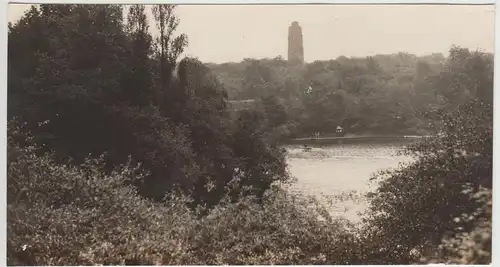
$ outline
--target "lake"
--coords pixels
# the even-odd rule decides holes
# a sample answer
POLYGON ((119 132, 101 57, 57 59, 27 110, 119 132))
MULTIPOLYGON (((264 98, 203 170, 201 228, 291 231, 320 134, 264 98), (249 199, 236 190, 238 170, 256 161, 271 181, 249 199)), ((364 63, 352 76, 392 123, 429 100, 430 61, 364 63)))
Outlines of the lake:
POLYGON ((358 223, 361 217, 357 214, 368 207, 363 195, 376 188, 376 184, 372 184, 369 180, 372 174, 380 170, 398 167, 399 163, 412 161, 410 157, 396 154, 405 144, 399 143, 369 144, 342 144, 313 147, 308 152, 299 146, 287 146, 287 160, 290 173, 298 180, 291 190, 318 197, 323 203, 328 205, 332 215, 336 217, 342 217, 358 223))

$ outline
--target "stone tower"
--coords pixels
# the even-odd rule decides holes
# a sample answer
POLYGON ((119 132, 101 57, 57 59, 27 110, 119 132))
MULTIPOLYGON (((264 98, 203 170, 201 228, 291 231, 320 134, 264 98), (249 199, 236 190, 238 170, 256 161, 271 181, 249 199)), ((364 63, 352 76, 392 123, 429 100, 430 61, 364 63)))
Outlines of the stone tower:
POLYGON ((289 26, 288 43, 288 61, 291 63, 298 63, 302 64, 304 61, 304 53, 303 44, 302 29, 299 24, 299 23, 295 21, 289 26))

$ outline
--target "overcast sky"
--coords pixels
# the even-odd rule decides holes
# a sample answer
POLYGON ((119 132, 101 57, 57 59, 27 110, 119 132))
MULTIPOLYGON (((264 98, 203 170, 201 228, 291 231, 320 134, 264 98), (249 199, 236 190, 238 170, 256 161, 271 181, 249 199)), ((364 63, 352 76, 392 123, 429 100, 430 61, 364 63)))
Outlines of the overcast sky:
MULTIPOLYGON (((182 5, 177 7, 177 14, 181 20, 178 30, 188 35, 189 45, 186 51, 187 55, 197 57, 204 62, 216 62, 239 61, 244 58, 287 57, 287 44, 288 26, 293 21, 298 21, 303 30, 305 61, 334 59, 342 55, 349 57, 402 52, 406 52, 419 55, 437 52, 446 55, 452 44, 473 49, 480 49, 493 52, 494 46, 494 6, 424 5, 312 5, 259 5, 246 6, 242 5, 182 5)), ((10 5, 8 15, 10 21, 17 21, 29 5, 10 5)))

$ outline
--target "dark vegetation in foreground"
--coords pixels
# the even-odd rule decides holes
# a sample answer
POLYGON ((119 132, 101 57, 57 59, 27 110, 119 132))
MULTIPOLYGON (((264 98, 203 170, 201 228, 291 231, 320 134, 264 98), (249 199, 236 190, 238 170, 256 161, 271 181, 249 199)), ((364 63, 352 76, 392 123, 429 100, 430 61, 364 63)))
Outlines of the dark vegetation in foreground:
POLYGON ((125 22, 121 5, 42 5, 28 11, 18 23, 9 26, 8 143, 8 265, 172 264, 395 264, 440 262, 461 263, 489 263, 491 259, 492 111, 492 56, 454 47, 439 73, 439 90, 427 89, 446 99, 432 117, 432 130, 442 134, 409 147, 406 152, 416 156, 416 161, 391 172, 376 174, 380 187, 369 196, 370 206, 362 225, 353 225, 346 221, 331 218, 324 208, 313 199, 301 198, 284 190, 282 185, 290 182, 283 152, 278 145, 278 114, 269 109, 244 111, 231 116, 226 106, 226 89, 205 65, 195 59, 177 60, 187 42, 186 35, 174 35, 177 21, 171 5, 154 5, 154 14, 161 36, 155 40, 150 36, 143 5, 131 6, 125 22))

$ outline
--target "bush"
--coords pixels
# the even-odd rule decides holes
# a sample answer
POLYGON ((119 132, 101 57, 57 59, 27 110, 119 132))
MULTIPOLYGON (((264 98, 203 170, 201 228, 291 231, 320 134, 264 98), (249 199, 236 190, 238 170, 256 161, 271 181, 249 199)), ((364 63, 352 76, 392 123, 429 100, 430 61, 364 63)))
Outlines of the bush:
POLYGON ((137 166, 125 165, 118 168, 109 175, 104 174, 102 161, 88 159, 80 166, 58 165, 47 155, 36 157, 33 147, 21 148, 15 145, 9 137, 8 190, 8 265, 87 265, 107 264, 120 265, 129 263, 158 264, 178 264, 185 261, 187 247, 183 238, 191 223, 193 214, 185 205, 176 205, 179 201, 173 201, 168 204, 158 204, 140 197, 133 186, 127 184, 144 176, 137 172, 137 166))
POLYGON ((440 137, 430 138, 407 148, 406 153, 416 157, 416 161, 394 171, 383 173, 374 178, 380 180, 379 188, 370 197, 370 209, 365 220, 372 234, 367 236, 378 239, 381 245, 380 250, 394 255, 385 258, 386 263, 406 264, 418 261, 421 254, 425 256, 431 251, 437 249, 443 240, 453 238, 461 233, 470 233, 484 220, 491 222, 491 216, 484 207, 486 205, 483 198, 475 198, 476 194, 484 189, 491 190, 492 180, 492 107, 473 100, 452 113, 443 115, 443 123, 440 137))
POLYGON ((486 214, 483 218, 478 219, 474 216, 465 217, 460 219, 468 221, 475 221, 475 226, 471 232, 460 232, 450 237, 444 238, 441 244, 436 251, 427 257, 422 258, 421 262, 456 264, 491 264, 492 228, 492 223, 491 219, 492 213, 492 191, 487 189, 483 189, 473 196, 479 202, 484 203, 484 206, 478 208, 475 214, 486 214))
POLYGON ((361 263, 357 253, 358 237, 352 233, 352 225, 345 220, 333 220, 321 206, 310 199, 303 199, 289 193, 280 188, 276 187, 267 192, 265 199, 262 203, 255 202, 252 198, 241 199, 238 203, 219 205, 210 214, 199 221, 196 236, 192 239, 197 263, 204 264, 228 264, 232 265, 241 264, 267 265, 272 264, 352 264, 361 263))

